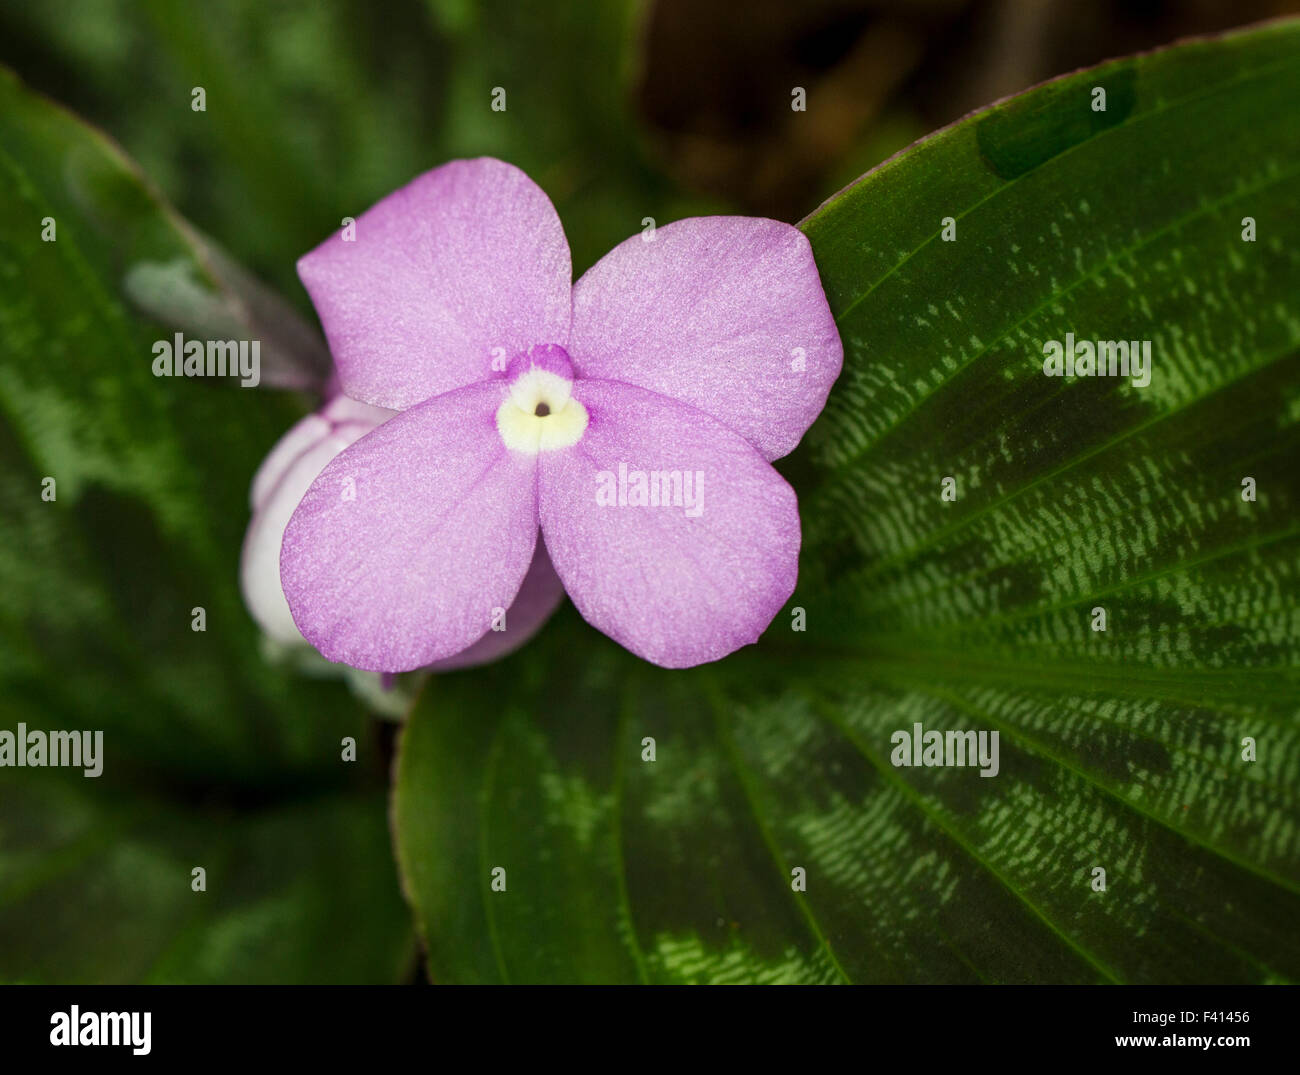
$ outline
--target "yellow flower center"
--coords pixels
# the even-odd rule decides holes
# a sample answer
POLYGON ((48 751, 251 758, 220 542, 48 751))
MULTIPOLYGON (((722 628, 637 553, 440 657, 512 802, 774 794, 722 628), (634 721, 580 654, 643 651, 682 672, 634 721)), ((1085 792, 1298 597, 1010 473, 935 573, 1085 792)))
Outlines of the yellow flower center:
POLYGON ((573 446, 580 440, 588 424, 588 414, 585 407, 572 396, 572 368, 563 349, 553 345, 546 345, 513 362, 507 375, 513 375, 508 395, 499 407, 496 417, 497 429, 505 445, 512 450, 532 454, 573 446))

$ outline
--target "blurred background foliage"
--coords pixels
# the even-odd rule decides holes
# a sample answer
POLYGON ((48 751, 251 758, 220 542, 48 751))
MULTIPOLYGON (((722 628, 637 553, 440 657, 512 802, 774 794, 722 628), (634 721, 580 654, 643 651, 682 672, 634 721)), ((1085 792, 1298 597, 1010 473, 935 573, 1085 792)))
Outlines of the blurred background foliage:
MULTIPOLYGON (((658 223, 706 212, 745 212, 796 221, 849 181, 929 131, 1042 79, 1106 58, 1300 9, 1282 0, 1069 3, 968 0, 753 2, 686 0, 519 3, 514 0, 220 0, 0 0, 0 60, 26 84, 110 135, 184 218, 311 318, 293 263, 334 229, 415 175, 452 157, 495 154, 530 173, 554 199, 573 247, 575 275, 653 216, 658 223), (793 86, 804 86, 815 109, 790 111, 793 86), (509 95, 505 113, 488 108, 495 86, 509 95), (195 86, 206 90, 206 112, 189 107, 195 86)), ((249 482, 257 462, 310 398, 205 385, 177 405, 121 347, 147 348, 165 329, 110 293, 98 305, 72 289, 82 269, 27 278, 31 307, 8 314, 0 420, 3 511, 0 726, 106 727, 110 753, 103 779, 26 783, 7 770, 0 791, 0 978, 28 980, 418 980, 414 941, 389 851, 383 800, 392 735, 341 683, 312 681, 266 666, 234 585, 249 482), (52 520, 31 497, 53 460, 78 473, 52 520), (66 943, 90 909, 117 924, 98 950, 66 943), (200 911, 190 899, 189 867, 204 861, 221 883, 200 911), (186 628, 191 604, 204 604, 215 621, 201 646, 186 628), (339 766, 338 741, 358 736, 362 765, 339 766), (84 433, 87 403, 77 364, 93 389, 95 433, 84 433)), ((185 248, 149 202, 112 226, 149 221, 151 253, 185 248)), ((92 276, 141 234, 105 231, 86 250, 92 276)), ((0 129, 4 142, 86 138, 51 121, 34 134, 21 120, 0 129)))
POLYGON ((0 5, 0 59, 25 80, 115 137, 183 214, 306 309, 292 264, 346 216, 355 214, 419 172, 452 157, 485 154, 507 157, 538 180, 561 210, 580 272, 650 215, 661 221, 701 211, 739 211, 795 221, 849 181, 917 138, 989 102, 1066 71, 1173 41, 1299 10, 1296 0, 1154 0, 1081 4, 1060 0, 813 0, 798 4, 767 0, 745 4, 742 18, 728 0, 566 0, 528 5, 501 0, 388 0, 384 3, 235 0, 201 4, 167 0, 45 0, 38 4, 7 2, 0 5), (817 107, 799 115, 789 108, 791 87, 804 86, 817 107), (211 106, 204 115, 188 109, 191 87, 204 86, 211 106), (487 107, 492 86, 506 87, 510 107, 502 114, 487 107))

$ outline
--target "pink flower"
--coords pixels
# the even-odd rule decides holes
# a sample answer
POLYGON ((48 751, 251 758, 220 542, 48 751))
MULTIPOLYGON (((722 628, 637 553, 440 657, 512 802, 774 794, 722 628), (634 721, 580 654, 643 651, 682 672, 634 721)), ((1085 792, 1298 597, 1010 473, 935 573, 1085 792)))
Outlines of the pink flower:
MULTIPOLYGON (((398 412, 361 403, 341 395, 336 395, 317 412, 300 419, 277 443, 254 475, 250 493, 252 516, 241 553, 240 584, 247 607, 267 638, 282 647, 306 647, 307 643, 295 625, 280 582, 280 553, 284 530, 295 508, 325 465, 341 451, 398 412)), ((527 574, 508 612, 474 644, 431 667, 443 671, 490 662, 516 649, 532 636, 563 600, 564 590, 540 542, 527 574)))
POLYGON ((542 538, 563 586, 586 620, 650 662, 676 668, 716 660, 757 639, 794 590, 801 535, 795 493, 769 463, 791 451, 820 411, 841 366, 842 350, 807 241, 795 227, 764 219, 724 217, 686 219, 621 243, 572 286, 569 249, 551 201, 523 172, 498 160, 449 162, 391 195, 299 261, 299 272, 319 312, 346 396, 399 412, 337 454, 312 481, 285 529, 279 569, 287 602, 300 632, 328 658, 366 669, 397 673, 462 653, 514 602, 542 538))

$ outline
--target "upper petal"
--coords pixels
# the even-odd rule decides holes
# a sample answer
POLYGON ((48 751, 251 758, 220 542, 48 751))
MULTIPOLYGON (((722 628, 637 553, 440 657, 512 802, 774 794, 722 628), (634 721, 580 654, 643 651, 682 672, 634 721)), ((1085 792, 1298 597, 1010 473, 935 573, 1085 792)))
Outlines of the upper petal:
POLYGON ((821 410, 842 363, 842 346, 821 285, 808 240, 797 228, 773 220, 743 217, 707 217, 682 220, 624 241, 587 272, 573 288, 573 321, 568 349, 579 375, 640 385, 702 409, 746 438, 770 461, 791 452, 821 410))
POLYGON ((791 594, 796 583, 800 530, 795 493, 749 442, 700 411, 644 389, 613 382, 579 380, 572 389, 590 414, 587 429, 577 445, 538 455, 539 510, 546 546, 572 600, 586 620, 638 655, 665 667, 684 667, 718 659, 757 639, 791 594), (636 485, 660 502, 666 489, 668 503, 637 504, 636 485))
POLYGON ((312 484, 287 525, 281 552, 281 581, 298 630, 328 659, 375 671, 404 672, 456 654, 478 640, 516 596, 533 555, 537 534, 535 459, 507 451, 496 429, 495 413, 508 388, 500 381, 473 385, 426 401, 387 422, 334 458, 312 484))
POLYGON ((547 195, 518 168, 493 158, 454 161, 424 174, 367 210, 355 221, 355 238, 349 241, 344 229, 298 261, 298 270, 321 319, 345 393, 357 399, 399 411, 427 398, 491 377, 494 358, 507 360, 536 342, 565 342, 570 322, 571 260, 561 223, 547 195))

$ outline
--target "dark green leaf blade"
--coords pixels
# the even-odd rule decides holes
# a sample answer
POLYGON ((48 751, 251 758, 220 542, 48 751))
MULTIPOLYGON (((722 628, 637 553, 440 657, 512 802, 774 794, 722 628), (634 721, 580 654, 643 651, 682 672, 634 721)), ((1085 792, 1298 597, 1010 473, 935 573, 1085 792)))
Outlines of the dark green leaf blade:
POLYGON ((395 883, 380 795, 329 796, 301 803, 232 810, 129 796, 108 796, 78 773, 48 773, 11 776, 0 784, 0 981, 36 983, 393 983, 411 973, 414 951, 410 920, 395 883), (205 869, 205 891, 192 890, 192 868, 205 869))
POLYGON ((1271 981, 1300 979, 1300 801, 1297 796, 1300 497, 1295 462, 1300 414, 1300 222, 1293 190, 1300 167, 1300 24, 1284 22, 1080 71, 964 120, 877 169, 805 221, 846 347, 845 372, 806 449, 787 464, 800 495, 806 541, 795 605, 807 610, 806 632, 781 615, 758 648, 686 674, 648 669, 568 616, 498 671, 436 680, 406 729, 394 803, 399 855, 436 978, 517 981, 1271 981), (1090 340, 1152 340, 1152 383, 1044 377, 1043 344, 1069 332, 1090 340), (1001 769, 893 766, 891 736, 920 722, 928 730, 997 730, 1001 769), (1093 88, 1107 90, 1107 113, 1092 112, 1093 88), (943 478, 957 478, 957 500, 940 499, 943 478), (657 761, 641 760, 643 737, 656 738, 657 761), (506 891, 490 888, 493 867, 507 869, 506 891), (807 892, 792 889, 793 869, 807 869, 807 892), (1243 477, 1256 479, 1257 500, 1242 500, 1243 477), (1255 219, 1257 241, 1243 241, 1243 217, 1255 219), (1242 760, 1244 738, 1256 740, 1257 761, 1242 760), (1095 607, 1107 610, 1107 630, 1093 631, 1095 607))

